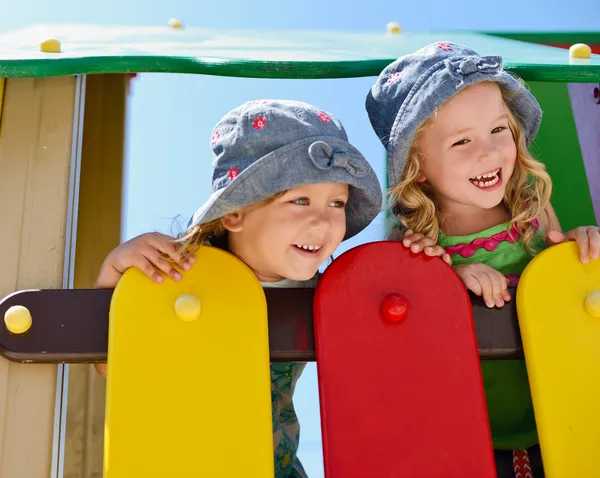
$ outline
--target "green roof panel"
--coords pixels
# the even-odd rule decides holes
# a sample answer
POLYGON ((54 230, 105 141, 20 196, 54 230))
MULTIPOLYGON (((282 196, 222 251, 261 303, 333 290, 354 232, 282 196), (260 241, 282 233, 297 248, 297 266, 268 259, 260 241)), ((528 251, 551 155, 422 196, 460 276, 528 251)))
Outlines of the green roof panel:
POLYGON ((385 32, 341 32, 286 30, 217 30, 193 28, 173 29, 169 27, 131 27, 80 25, 46 25, 33 27, 0 35, 0 77, 30 77, 104 73, 159 72, 203 74, 240 77, 269 78, 335 78, 375 76, 394 59, 435 41, 449 41, 468 45, 483 55, 503 55, 506 69, 529 81, 600 82, 600 54, 588 59, 570 61, 566 50, 482 34, 465 32, 405 32, 394 35, 385 32), (39 43, 49 36, 61 41, 61 53, 41 53, 39 43))

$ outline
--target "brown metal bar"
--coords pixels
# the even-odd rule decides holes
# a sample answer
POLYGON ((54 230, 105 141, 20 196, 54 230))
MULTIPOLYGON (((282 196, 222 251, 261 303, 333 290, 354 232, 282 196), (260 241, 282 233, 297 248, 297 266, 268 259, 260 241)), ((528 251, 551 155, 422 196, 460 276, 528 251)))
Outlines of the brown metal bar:
MULTIPOLYGON (((4 317, 5 310, 14 305, 21 305, 28 308, 33 318, 33 325, 29 331, 20 335, 14 335, 7 330, 2 319, 0 326, 0 354, 10 360, 25 363, 94 363, 106 361, 108 336, 108 314, 113 290, 76 289, 72 290, 38 290, 17 292, 5 298, 0 304, 0 318, 4 317)), ((312 313, 313 289, 296 289, 264 289, 267 298, 269 321, 269 333, 272 361, 314 361, 315 357, 312 313)), ((479 297, 471 296, 476 331, 481 359, 509 359, 522 357, 522 349, 514 300, 500 309, 488 309, 479 297)), ((514 288, 510 293, 514 296, 514 288)))

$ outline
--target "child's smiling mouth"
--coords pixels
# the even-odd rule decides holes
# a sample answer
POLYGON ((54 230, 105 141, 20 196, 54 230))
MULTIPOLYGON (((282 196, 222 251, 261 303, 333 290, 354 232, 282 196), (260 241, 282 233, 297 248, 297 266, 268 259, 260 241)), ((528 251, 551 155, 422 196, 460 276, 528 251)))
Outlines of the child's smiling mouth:
POLYGON ((501 183, 502 177, 502 168, 498 168, 468 179, 476 188, 484 190, 488 190, 501 183))
POLYGON ((317 252, 321 249, 322 245, 302 244, 293 244, 293 247, 297 250, 303 253, 314 254, 319 253, 317 252))

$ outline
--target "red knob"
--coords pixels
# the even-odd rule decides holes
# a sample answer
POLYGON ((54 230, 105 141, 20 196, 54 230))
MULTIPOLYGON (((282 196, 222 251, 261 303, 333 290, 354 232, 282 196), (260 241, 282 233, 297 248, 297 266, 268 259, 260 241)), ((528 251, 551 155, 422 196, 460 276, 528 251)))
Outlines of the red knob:
POLYGON ((402 295, 397 293, 393 293, 387 295, 383 300, 381 308, 381 311, 384 318, 392 322, 401 322, 406 316, 408 309, 408 300, 402 295))

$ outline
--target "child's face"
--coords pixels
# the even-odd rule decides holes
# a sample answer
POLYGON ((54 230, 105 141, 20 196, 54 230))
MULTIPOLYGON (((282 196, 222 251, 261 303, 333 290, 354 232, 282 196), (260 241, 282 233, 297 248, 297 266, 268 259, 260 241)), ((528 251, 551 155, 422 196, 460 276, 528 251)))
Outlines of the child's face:
POLYGON ((348 185, 335 183, 324 183, 293 188, 271 201, 251 206, 241 211, 225 216, 222 220, 224 225, 229 231, 229 244, 231 252, 241 258, 256 274, 261 281, 276 281, 286 278, 297 280, 307 280, 313 277, 322 263, 329 257, 342 241, 346 230, 345 206, 348 200, 348 185))
POLYGON ((441 107, 436 115, 432 117, 430 125, 424 129, 420 138, 419 148, 422 158, 420 181, 427 180, 434 192, 443 212, 453 214, 476 213, 482 209, 492 209, 503 201, 506 185, 514 170, 517 152, 516 145, 509 127, 509 122, 500 89, 496 83, 486 82, 469 86, 460 92, 441 107))

